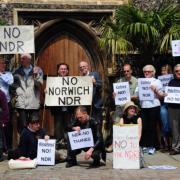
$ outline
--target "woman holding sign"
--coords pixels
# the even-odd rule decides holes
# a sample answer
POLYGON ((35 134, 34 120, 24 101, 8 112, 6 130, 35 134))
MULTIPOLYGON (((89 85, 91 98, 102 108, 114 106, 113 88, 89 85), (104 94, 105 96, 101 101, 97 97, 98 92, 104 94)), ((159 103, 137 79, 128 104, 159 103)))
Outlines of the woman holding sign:
POLYGON ((143 123, 142 130, 142 134, 141 141, 140 143, 143 148, 143 151, 148 153, 149 154, 154 154, 156 149, 155 148, 157 145, 157 133, 156 131, 158 122, 160 118, 160 102, 159 98, 160 96, 164 97, 164 94, 162 90, 162 85, 160 81, 161 80, 156 79, 155 76, 156 71, 153 65, 147 65, 143 67, 144 78, 145 77, 143 81, 138 80, 138 87, 136 90, 137 93, 138 91, 140 103, 142 111, 142 125, 143 123), (140 89, 141 86, 145 84, 146 82, 147 86, 142 88, 146 88, 144 95, 142 92, 143 89, 140 89), (151 93, 151 97, 149 94, 145 94, 147 91, 151 93))

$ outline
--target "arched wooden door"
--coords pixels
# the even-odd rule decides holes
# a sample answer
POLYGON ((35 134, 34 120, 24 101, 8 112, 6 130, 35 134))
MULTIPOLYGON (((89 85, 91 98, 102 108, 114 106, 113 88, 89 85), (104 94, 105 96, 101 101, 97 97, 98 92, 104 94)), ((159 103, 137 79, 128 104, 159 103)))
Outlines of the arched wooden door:
MULTIPOLYGON (((91 66, 93 70, 97 70, 101 73, 103 68, 102 63, 102 59, 97 49, 97 41, 96 36, 89 32, 86 26, 82 23, 69 20, 56 20, 52 22, 52 21, 45 25, 45 27, 37 33, 36 38, 36 52, 37 65, 43 69, 45 75, 50 76, 55 76, 57 73, 57 64, 63 62, 67 63, 70 67, 70 75, 75 76, 79 75, 79 71, 78 66, 80 61, 84 60, 88 62, 91 66)), ((48 131, 50 135, 53 135, 54 129, 53 124, 53 118, 50 112, 50 108, 44 108, 46 109, 41 111, 44 126, 48 131)), ((44 86, 42 90, 42 96, 41 101, 43 104, 44 97, 44 93, 43 89, 45 88, 45 80, 44 82, 44 86)))

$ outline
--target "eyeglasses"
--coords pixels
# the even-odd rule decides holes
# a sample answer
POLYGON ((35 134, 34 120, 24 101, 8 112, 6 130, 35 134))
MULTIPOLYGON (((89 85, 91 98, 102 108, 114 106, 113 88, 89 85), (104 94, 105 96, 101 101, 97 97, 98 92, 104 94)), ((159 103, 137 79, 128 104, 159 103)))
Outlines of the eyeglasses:
POLYGON ((180 72, 180 70, 175 70, 175 74, 176 73, 180 72))
POLYGON ((142 71, 145 73, 152 73, 154 71, 142 71))
POLYGON ((125 70, 122 72, 126 73, 127 72, 131 72, 129 70, 125 70))

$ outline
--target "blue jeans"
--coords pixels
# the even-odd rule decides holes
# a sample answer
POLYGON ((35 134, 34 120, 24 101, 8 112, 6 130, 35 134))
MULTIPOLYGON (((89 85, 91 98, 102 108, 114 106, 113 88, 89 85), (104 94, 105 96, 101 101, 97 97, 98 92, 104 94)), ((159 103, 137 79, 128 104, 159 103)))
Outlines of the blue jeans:
POLYGON ((161 131, 162 130, 163 137, 166 137, 170 131, 170 124, 169 120, 168 105, 165 103, 161 105, 160 110, 160 117, 162 125, 161 131))

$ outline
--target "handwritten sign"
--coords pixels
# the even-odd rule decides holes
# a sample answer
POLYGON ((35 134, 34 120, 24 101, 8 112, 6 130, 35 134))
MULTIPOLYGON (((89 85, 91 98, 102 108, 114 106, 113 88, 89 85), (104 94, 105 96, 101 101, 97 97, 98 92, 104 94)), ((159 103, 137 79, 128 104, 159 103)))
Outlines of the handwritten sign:
POLYGON ((47 80, 46 88, 47 92, 45 98, 45 104, 48 106, 70 106, 87 105, 91 105, 92 103, 93 86, 92 82, 92 78, 89 76, 77 76, 75 77, 69 76, 65 77, 48 77, 47 80))
POLYGON ((126 103, 128 101, 130 101, 130 93, 129 86, 129 82, 123 82, 119 83, 114 83, 113 86, 114 92, 116 93, 115 100, 115 105, 122 105, 126 103))
POLYGON ((46 141, 43 139, 38 139, 38 145, 37 160, 39 165, 55 165, 55 148, 56 140, 51 140, 53 139, 46 141))
POLYGON ((118 126, 114 125, 113 128, 113 168, 118 169, 140 169, 140 165, 139 140, 138 129, 138 125, 122 126, 118 126))
POLYGON ((0 26, 0 54, 7 54, 30 53, 34 53, 34 26, 26 25, 23 25, 19 26, 0 26))
POLYGON ((140 101, 149 100, 153 100, 154 98, 154 93, 151 89, 150 87, 152 80, 152 78, 138 78, 138 83, 139 93, 139 97, 140 101))
POLYGON ((175 58, 176 57, 180 56, 180 40, 172 40, 172 54, 175 58))
POLYGON ((165 93, 167 93, 167 95, 164 100, 164 102, 169 103, 173 103, 180 104, 180 87, 173 87, 167 86, 165 89, 165 93))
POLYGON ((158 78, 161 82, 163 86, 163 90, 165 90, 165 87, 168 86, 169 81, 173 79, 174 75, 173 77, 173 74, 168 74, 166 75, 158 76, 158 78))
POLYGON ((71 148, 72 150, 79 149, 83 148, 92 147, 94 146, 94 142, 91 128, 86 128, 88 129, 83 129, 78 133, 77 131, 69 132, 68 131, 68 135, 70 142, 71 148))

